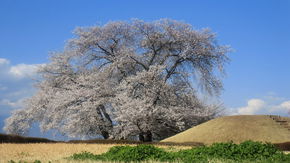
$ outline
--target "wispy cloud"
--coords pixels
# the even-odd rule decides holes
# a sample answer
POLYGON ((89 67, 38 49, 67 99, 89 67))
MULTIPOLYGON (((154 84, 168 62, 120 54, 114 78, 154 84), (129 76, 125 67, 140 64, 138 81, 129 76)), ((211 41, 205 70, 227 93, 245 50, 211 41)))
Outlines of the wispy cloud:
POLYGON ((21 107, 23 103, 24 99, 19 99, 15 101, 12 101, 8 99, 3 99, 0 101, 0 105, 4 105, 5 107, 5 105, 10 107, 14 109, 16 109, 21 108, 21 107))
POLYGON ((10 64, 9 60, 2 58, 0 58, 0 66, 3 65, 9 65, 10 64))
POLYGON ((10 61, 4 58, 0 58, 0 114, 3 115, 9 115, 12 110, 16 109, 21 108, 22 105, 24 100, 25 99, 31 96, 32 96, 35 91, 35 90, 32 85, 33 85, 34 81, 33 79, 37 78, 37 70, 39 66, 42 66, 42 64, 23 64, 11 65, 10 61))
POLYGON ((15 66, 11 66, 9 72, 10 74, 16 78, 21 78, 34 77, 36 74, 37 68, 42 65, 40 64, 35 64, 31 65, 25 64, 19 64, 15 66))
POLYGON ((35 76, 37 73, 37 69, 44 64, 23 64, 11 65, 9 60, 2 58, 0 58, 0 80, 12 80, 27 79, 35 77, 35 76))

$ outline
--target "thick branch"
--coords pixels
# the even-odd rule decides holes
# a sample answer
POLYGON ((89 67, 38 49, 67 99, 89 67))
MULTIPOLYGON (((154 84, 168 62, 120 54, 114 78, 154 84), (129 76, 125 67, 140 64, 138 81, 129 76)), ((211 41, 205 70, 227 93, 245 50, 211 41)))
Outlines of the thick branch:
POLYGON ((148 71, 149 69, 145 64, 141 62, 134 58, 135 57, 130 56, 130 58, 134 60, 137 64, 141 65, 144 69, 148 71))

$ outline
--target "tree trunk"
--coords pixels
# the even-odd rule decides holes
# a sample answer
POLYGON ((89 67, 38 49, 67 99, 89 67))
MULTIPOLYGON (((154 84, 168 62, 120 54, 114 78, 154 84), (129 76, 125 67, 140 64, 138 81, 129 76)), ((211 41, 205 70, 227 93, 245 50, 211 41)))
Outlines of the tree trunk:
POLYGON ((112 129, 113 126, 112 121, 110 117, 107 113, 105 109, 104 105, 100 105, 96 108, 97 110, 97 112, 100 119, 101 119, 103 124, 100 124, 99 128, 102 136, 103 136, 104 139, 108 139, 110 137, 109 130, 112 129))
POLYGON ((104 139, 108 139, 109 137, 109 133, 106 131, 101 131, 101 133, 104 139))
POLYGON ((151 131, 147 131, 147 132, 140 133, 139 136, 139 140, 143 142, 152 142, 152 135, 151 131))

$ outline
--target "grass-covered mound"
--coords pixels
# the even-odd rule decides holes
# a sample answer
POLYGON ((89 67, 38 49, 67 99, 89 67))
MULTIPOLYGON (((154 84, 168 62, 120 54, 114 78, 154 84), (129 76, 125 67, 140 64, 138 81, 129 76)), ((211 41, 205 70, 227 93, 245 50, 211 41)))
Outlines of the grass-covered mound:
POLYGON ((90 160, 113 161, 122 161, 127 162, 144 161, 153 160, 151 161, 184 162, 188 163, 197 162, 208 162, 214 160, 220 160, 229 162, 247 162, 251 161, 260 162, 290 162, 290 155, 285 154, 281 151, 277 149, 274 145, 267 143, 263 143, 250 141, 246 141, 240 144, 228 143, 216 143, 210 146, 197 147, 190 149, 182 150, 175 152, 169 152, 161 148, 150 145, 124 146, 117 146, 113 147, 107 152, 103 154, 99 155, 95 155, 91 153, 87 152, 72 155, 69 159, 78 160, 85 160, 90 159, 90 160))
POLYGON ((263 115, 236 115, 234 116, 227 116, 221 117, 214 119, 193 127, 185 131, 173 136, 163 140, 160 142, 172 142, 176 143, 195 142, 200 142, 209 145, 213 143, 222 142, 227 142, 232 141, 235 143, 240 143, 249 140, 265 142, 278 143, 290 142, 290 118, 288 117, 273 116, 263 115))

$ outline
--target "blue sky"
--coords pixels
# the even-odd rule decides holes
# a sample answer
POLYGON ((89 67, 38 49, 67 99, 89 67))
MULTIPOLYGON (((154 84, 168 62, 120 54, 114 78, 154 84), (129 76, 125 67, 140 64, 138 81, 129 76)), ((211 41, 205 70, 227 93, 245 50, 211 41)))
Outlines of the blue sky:
MULTIPOLYGON (((277 114, 289 117, 287 113, 290 109, 290 5, 290 0, 245 0, 241 1, 225 0, 216 1, 212 0, 145 0, 141 1, 125 0, 119 1, 108 0, 104 1, 90 0, 41 0, 18 1, 16 0, 0 0, 0 128, 3 128, 3 119, 9 116, 10 111, 21 107, 22 101, 34 93, 32 78, 36 78, 35 71, 36 66, 48 62, 49 52, 62 50, 66 40, 73 37, 72 31, 77 27, 104 24, 110 21, 123 20, 127 21, 134 18, 150 21, 167 18, 183 21, 192 24, 196 29, 209 28, 216 33, 220 43, 229 45, 235 50, 229 54, 232 62, 226 67, 227 75, 224 80, 224 90, 220 98, 226 107, 229 114, 277 114)), ((37 131, 33 130, 32 135, 37 135, 37 131)))

